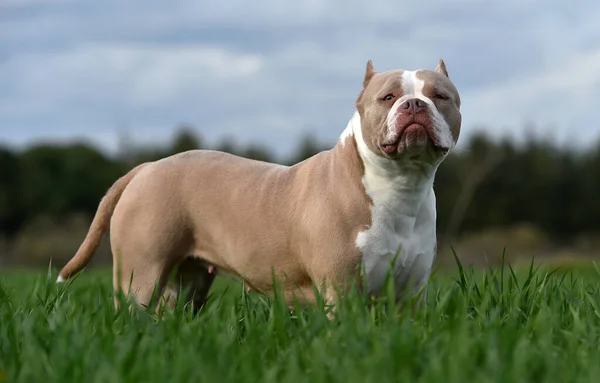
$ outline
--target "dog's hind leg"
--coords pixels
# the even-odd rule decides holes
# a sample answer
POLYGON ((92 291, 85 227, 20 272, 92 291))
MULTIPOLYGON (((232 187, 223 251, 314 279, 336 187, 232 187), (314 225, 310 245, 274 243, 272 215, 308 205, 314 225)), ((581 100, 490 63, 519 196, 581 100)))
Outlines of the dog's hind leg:
POLYGON ((121 260, 120 262, 115 255, 113 273, 115 306, 118 307, 120 303, 119 295, 123 294, 127 300, 132 300, 141 309, 157 304, 163 293, 169 272, 167 265, 162 262, 153 261, 132 263, 121 260))
POLYGON ((138 306, 143 309, 149 306, 158 310, 160 305, 164 304, 163 295, 173 268, 179 263, 185 253, 185 248, 190 247, 184 235, 176 236, 172 235, 158 236, 148 235, 137 226, 133 226, 131 230, 123 229, 115 235, 112 242, 114 265, 113 276, 115 292, 115 305, 119 304, 117 294, 123 292, 128 299, 133 299, 138 306))
POLYGON ((216 275, 216 271, 200 259, 188 256, 175 266, 166 287, 163 297, 169 302, 169 306, 173 309, 178 298, 183 305, 192 305, 193 312, 197 313, 207 300, 208 294, 216 275))

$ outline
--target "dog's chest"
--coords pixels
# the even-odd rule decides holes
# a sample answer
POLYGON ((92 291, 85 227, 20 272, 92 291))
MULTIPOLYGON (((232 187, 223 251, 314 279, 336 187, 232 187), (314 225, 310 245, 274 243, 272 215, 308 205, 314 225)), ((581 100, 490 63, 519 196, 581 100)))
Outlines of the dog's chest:
POLYGON ((372 221, 368 230, 359 233, 356 239, 356 243, 362 255, 363 267, 362 274, 369 293, 376 293, 381 290, 392 265, 396 288, 399 293, 410 278, 419 285, 427 280, 435 255, 436 246, 435 213, 435 197, 432 189, 422 195, 418 195, 380 190, 371 190, 370 195, 373 202, 372 211, 372 221))

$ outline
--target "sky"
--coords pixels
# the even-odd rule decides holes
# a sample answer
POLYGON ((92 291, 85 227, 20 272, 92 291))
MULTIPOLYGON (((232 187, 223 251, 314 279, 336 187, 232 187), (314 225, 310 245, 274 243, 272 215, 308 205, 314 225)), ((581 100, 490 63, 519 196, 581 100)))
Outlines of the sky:
POLYGON ((166 143, 182 124, 191 126, 210 144, 221 140, 264 145, 281 156, 291 152, 305 132, 333 146, 354 112, 353 104, 360 91, 367 60, 372 59, 376 70, 435 68, 438 58, 444 58, 450 75, 461 95, 463 121, 461 139, 483 129, 492 136, 522 138, 531 134, 568 144, 586 145, 600 140, 600 122, 597 116, 600 97, 600 1, 586 0, 566 2, 534 0, 478 1, 474 0, 403 2, 395 0, 365 1, 350 0, 294 1, 270 0, 193 1, 115 0, 89 1, 65 0, 0 0, 0 143, 21 147, 40 142, 88 141, 112 153, 125 133, 134 144, 166 143))

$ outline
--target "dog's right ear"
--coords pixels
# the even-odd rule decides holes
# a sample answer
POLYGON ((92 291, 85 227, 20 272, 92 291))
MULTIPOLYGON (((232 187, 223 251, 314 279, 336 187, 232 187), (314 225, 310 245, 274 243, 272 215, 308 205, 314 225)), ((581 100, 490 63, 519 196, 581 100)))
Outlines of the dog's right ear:
POLYGON ((363 82, 363 87, 366 87, 369 82, 374 75, 376 73, 373 65, 372 60, 368 60, 366 67, 366 71, 365 76, 363 82))

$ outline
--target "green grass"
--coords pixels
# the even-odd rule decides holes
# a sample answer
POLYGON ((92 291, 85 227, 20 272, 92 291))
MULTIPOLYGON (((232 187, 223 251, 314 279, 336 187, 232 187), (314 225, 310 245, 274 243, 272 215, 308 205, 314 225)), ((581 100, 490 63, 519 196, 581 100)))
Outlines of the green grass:
POLYGON ((68 287, 54 284, 54 277, 28 272, 11 273, 0 278, 0 382, 218 382, 413 382, 597 382, 600 378, 600 274, 596 271, 555 273, 545 270, 520 270, 515 274, 506 266, 502 270, 481 272, 457 271, 448 276, 436 275, 430 281, 428 305, 411 318, 395 306, 382 303, 371 306, 357 294, 342 300, 336 320, 328 320, 323 306, 290 313, 279 300, 270 301, 257 295, 246 294, 240 286, 221 281, 210 301, 196 318, 182 307, 159 320, 148 314, 135 316, 113 308, 110 273, 87 271, 68 287))

